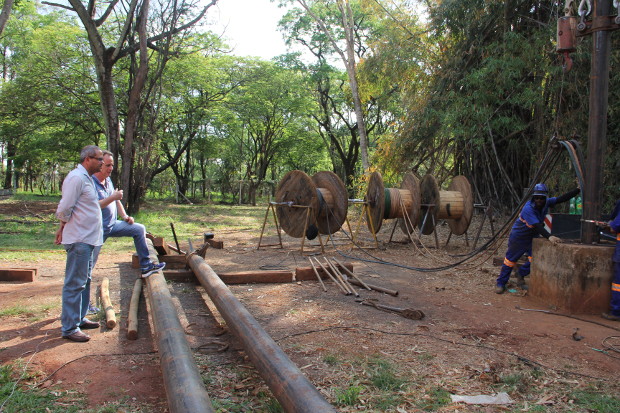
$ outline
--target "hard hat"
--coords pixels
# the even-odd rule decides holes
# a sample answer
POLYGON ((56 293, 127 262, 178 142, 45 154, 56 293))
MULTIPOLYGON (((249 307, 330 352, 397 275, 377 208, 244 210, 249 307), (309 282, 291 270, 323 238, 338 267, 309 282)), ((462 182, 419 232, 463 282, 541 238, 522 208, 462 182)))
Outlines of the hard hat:
POLYGON ((534 188, 532 196, 542 196, 547 197, 548 195, 548 190, 547 186, 543 183, 539 183, 534 186, 534 188))

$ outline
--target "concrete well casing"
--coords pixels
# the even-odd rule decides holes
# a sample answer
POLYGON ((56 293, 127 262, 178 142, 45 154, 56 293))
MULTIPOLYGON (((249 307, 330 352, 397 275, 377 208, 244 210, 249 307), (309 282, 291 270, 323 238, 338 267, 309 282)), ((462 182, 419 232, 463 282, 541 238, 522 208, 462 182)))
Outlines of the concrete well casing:
POLYGON ((611 297, 611 281, 613 277, 613 267, 612 258, 614 247, 603 245, 587 245, 572 243, 564 243, 554 246, 547 240, 543 238, 535 238, 533 242, 533 254, 529 286, 529 294, 547 304, 572 313, 593 314, 608 311, 611 297))

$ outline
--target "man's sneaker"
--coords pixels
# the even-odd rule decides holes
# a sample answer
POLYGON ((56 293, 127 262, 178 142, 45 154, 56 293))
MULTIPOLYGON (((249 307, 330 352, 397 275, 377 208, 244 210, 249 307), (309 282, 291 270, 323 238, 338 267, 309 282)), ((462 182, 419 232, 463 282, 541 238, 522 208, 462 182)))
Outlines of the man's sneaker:
POLYGON ((620 316, 610 313, 602 313, 601 316, 606 319, 608 320, 615 321, 620 321, 620 316))
POLYGON ((506 288, 505 286, 498 286, 500 285, 496 286, 495 291, 496 294, 503 294, 505 292, 506 288))
POLYGON ((165 267, 166 263, 164 262, 156 264, 152 262, 151 262, 149 266, 147 268, 143 268, 141 271, 141 278, 146 278, 153 274, 154 273, 161 270, 165 267))

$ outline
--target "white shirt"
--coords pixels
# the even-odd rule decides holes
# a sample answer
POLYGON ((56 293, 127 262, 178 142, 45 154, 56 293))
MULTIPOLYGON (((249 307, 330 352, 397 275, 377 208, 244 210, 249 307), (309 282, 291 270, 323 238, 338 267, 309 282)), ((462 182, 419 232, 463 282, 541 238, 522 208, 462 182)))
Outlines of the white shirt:
POLYGON ((71 244, 79 242, 95 246, 103 245, 102 217, 97 195, 94 185, 88 173, 83 165, 79 164, 76 169, 72 170, 67 176, 63 182, 62 191, 62 196, 56 212, 56 217, 67 224, 63 228, 62 238, 62 244, 71 244))

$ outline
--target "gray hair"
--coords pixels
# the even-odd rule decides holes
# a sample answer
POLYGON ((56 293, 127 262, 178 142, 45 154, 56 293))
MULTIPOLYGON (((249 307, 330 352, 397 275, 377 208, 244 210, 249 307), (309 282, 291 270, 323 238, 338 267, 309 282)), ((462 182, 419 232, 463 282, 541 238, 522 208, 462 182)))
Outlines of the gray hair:
POLYGON ((98 146, 94 145, 87 145, 81 150, 80 155, 80 163, 82 163, 89 157, 93 157, 97 156, 99 151, 101 151, 101 150, 98 146))
POLYGON ((103 156, 108 155, 112 157, 113 157, 113 153, 111 151, 107 150, 102 150, 103 154, 103 156))

